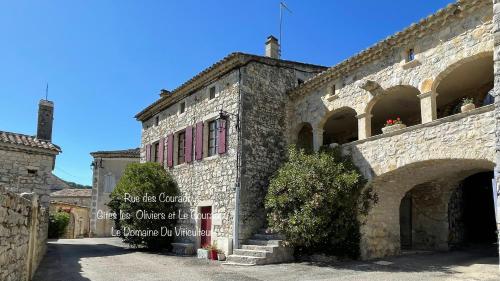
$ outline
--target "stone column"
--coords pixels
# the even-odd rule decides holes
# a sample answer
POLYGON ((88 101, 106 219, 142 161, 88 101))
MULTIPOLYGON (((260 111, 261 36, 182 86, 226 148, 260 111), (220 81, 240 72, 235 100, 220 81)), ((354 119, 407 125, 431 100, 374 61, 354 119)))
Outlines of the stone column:
POLYGON ((356 116, 358 120, 358 139, 361 140, 365 139, 371 136, 371 121, 372 115, 368 113, 364 113, 356 116))
POLYGON ((422 124, 430 122, 437 119, 437 107, 436 98, 438 94, 434 91, 429 91, 429 92, 418 95, 420 99, 421 115, 422 124))
POLYGON ((319 128, 315 127, 314 129, 313 127, 313 145, 314 151, 318 151, 323 144, 323 135, 324 131, 323 128, 319 128))
MULTIPOLYGON (((495 103, 496 137, 496 158, 495 175, 495 179, 497 190, 499 189, 500 185, 498 184, 499 180, 500 170, 500 0, 493 0, 493 23, 492 28, 494 39, 494 91, 495 103)), ((498 202, 500 199, 497 195, 497 206, 495 206, 497 211, 497 227, 499 235, 498 239, 500 242, 500 213, 500 208, 498 208, 498 202)), ((500 254, 500 247, 499 252, 500 254)))

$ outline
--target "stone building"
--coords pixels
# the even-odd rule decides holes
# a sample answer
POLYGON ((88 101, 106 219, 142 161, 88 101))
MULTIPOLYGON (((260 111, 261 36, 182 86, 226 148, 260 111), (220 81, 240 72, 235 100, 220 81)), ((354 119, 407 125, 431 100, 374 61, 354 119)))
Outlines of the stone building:
POLYGON ((70 188, 68 189, 63 189, 58 191, 52 192, 50 196, 51 202, 55 201, 56 202, 63 202, 76 205, 90 207, 91 203, 92 191, 91 189, 86 189, 70 188))
POLYGON ((139 149, 127 149, 129 150, 103 151, 92 152, 91 155, 94 159, 92 163, 93 173, 92 189, 91 193, 90 216, 90 235, 94 237, 106 237, 111 236, 111 230, 114 225, 114 221, 110 219, 104 219, 101 214, 110 212, 110 208, 106 205, 110 199, 109 195, 113 190, 121 177, 127 165, 135 162, 139 162, 139 149))
POLYGON ((269 37, 266 44, 268 56, 259 56, 240 53, 233 53, 200 73, 171 92, 163 90, 160 99, 135 116, 143 123, 142 137, 141 162, 152 161, 162 163, 175 177, 182 193, 190 202, 183 206, 186 210, 196 212, 195 219, 182 221, 182 227, 193 230, 211 231, 210 237, 179 237, 179 241, 199 247, 214 243, 227 252, 231 252, 234 236, 243 241, 260 228, 265 220, 263 201, 269 177, 279 166, 285 156, 286 142, 285 134, 286 120, 287 92, 326 68, 319 66, 283 60, 271 56, 277 53, 278 43, 274 37, 269 37), (239 206, 238 222, 235 229, 235 204, 239 206), (196 218, 211 215, 213 219, 209 222, 196 218))
MULTIPOLYGON (((89 237, 90 229, 90 205, 80 205, 80 204, 54 200, 55 201, 51 201, 50 208, 50 213, 65 212, 69 214, 70 218, 69 222, 62 237, 60 238, 69 239, 73 239, 78 238, 89 237)), ((90 193, 87 198, 90 199, 90 193)), ((63 200, 68 199, 66 196, 63 200)))
POLYGON ((48 216, 49 198, 52 181, 52 171, 54 167, 56 156, 62 151, 59 147, 51 142, 52 138, 52 127, 54 106, 51 101, 41 100, 39 104, 38 124, 36 136, 0 131, 0 276, 0 280, 29 280, 33 274, 45 252, 48 227, 48 216))
POLYGON ((211 223, 198 219, 185 222, 186 227, 211 229, 212 237, 178 238, 196 246, 215 242, 229 252, 232 243, 236 248, 266 224, 262 202, 270 175, 279 167, 285 156, 285 148, 289 143, 316 150, 324 145, 339 144, 344 154, 350 154, 377 194, 379 201, 363 219, 361 251, 363 259, 398 254, 407 249, 447 250, 454 246, 482 242, 495 243, 495 216, 492 192, 492 180, 498 146, 499 119, 494 103, 499 104, 494 50, 499 23, 490 0, 460 0, 344 61, 328 68, 278 59, 278 43, 272 36, 268 41, 266 51, 271 58, 238 53, 232 54, 200 73, 171 92, 163 90, 160 99, 135 116, 143 125, 142 133, 141 162, 152 161, 162 163, 177 179, 182 193, 191 200, 184 207, 199 214, 212 213, 211 223), (474 110, 461 109, 464 97, 473 101, 474 110), (387 119, 399 119, 403 125, 385 127, 387 119))

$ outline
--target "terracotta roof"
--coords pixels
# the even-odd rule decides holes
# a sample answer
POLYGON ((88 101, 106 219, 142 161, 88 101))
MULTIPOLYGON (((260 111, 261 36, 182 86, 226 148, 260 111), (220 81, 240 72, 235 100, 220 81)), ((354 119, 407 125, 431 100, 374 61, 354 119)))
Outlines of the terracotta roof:
POLYGON ((139 158, 140 156, 140 150, 139 148, 136 148, 132 149, 123 150, 107 151, 102 151, 90 152, 91 156, 95 157, 108 158, 139 158))
POLYGON ((91 197, 92 189, 65 189, 61 190, 51 193, 50 197, 91 197))
POLYGON ((347 74, 363 65, 370 63, 384 56, 387 52, 392 50, 395 46, 408 44, 409 39, 420 37, 424 34, 434 32, 436 28, 440 28, 447 20, 461 17, 464 11, 472 11, 485 5, 492 4, 492 1, 478 0, 458 0, 456 3, 450 4, 444 8, 439 10, 435 13, 421 20, 417 23, 413 23, 407 28, 390 36, 383 40, 351 57, 307 80, 299 86, 288 92, 292 98, 306 92, 319 88, 326 82, 341 76, 347 74))
POLYGON ((187 96, 202 87, 207 83, 225 74, 236 67, 242 66, 252 61, 273 65, 290 67, 295 66, 307 67, 316 69, 318 73, 326 69, 326 67, 317 65, 292 61, 272 58, 268 57, 242 53, 240 52, 236 52, 230 54, 221 60, 208 67, 172 91, 167 94, 161 95, 160 99, 147 107, 135 116, 136 120, 144 121, 150 118, 157 113, 166 108, 170 105, 187 96))
POLYGON ((61 151, 60 147, 54 144, 49 141, 39 139, 34 136, 32 136, 16 133, 0 131, 0 144, 3 143, 16 145, 20 145, 33 148, 46 149, 55 152, 60 153, 61 151))

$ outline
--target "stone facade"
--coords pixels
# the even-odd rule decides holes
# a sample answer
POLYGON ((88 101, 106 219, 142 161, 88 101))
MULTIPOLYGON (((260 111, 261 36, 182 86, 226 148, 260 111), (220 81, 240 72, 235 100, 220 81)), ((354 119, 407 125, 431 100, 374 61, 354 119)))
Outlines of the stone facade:
MULTIPOLYGON (((265 224, 265 214, 263 210, 263 198, 265 194, 269 177, 279 166, 285 155, 286 141, 284 137, 286 98, 286 92, 296 86, 299 80, 304 80, 325 68, 321 67, 243 54, 234 54, 223 60, 222 64, 231 65, 231 59, 238 59, 236 65, 229 69, 220 70, 217 79, 208 81, 181 99, 174 101, 160 109, 156 114, 145 119, 142 117, 148 110, 137 116, 143 123, 142 138, 141 161, 145 162, 147 158, 146 146, 165 139, 169 134, 175 134, 174 147, 178 145, 177 134, 186 128, 200 122, 204 122, 204 141, 208 141, 208 122, 220 118, 220 109, 228 118, 226 143, 227 149, 223 154, 217 153, 208 157, 208 143, 203 145, 203 159, 181 164, 176 163, 178 154, 176 147, 174 153, 174 166, 168 169, 166 159, 163 164, 174 176, 178 183, 181 193, 191 202, 183 206, 183 210, 198 213, 202 207, 211 207, 212 218, 211 241, 227 253, 231 252, 234 236, 239 235, 239 241, 243 241, 265 224), (239 205, 239 213, 238 234, 234 233, 235 204, 239 205), (185 112, 181 112, 179 104, 185 104, 185 112), (210 91, 216 92, 210 98, 210 91)), ((195 219, 183 222, 183 227, 194 230, 200 229, 200 221, 195 219)), ((200 237, 178 237, 180 242, 191 243, 200 246, 200 237)), ((172 97, 162 97, 161 101, 172 97)), ((204 76, 196 79, 203 80, 204 76)), ((182 88, 176 92, 182 92, 182 88)))
POLYGON ((100 218, 98 213, 106 213, 111 211, 107 205, 110 199, 110 194, 121 177, 128 163, 139 162, 139 149, 131 149, 129 150, 107 151, 100 151, 91 153, 91 155, 94 159, 92 164, 93 168, 93 176, 91 198, 90 204, 81 206, 90 208, 90 235, 93 237, 107 237, 111 236, 112 227, 114 226, 114 221, 109 219, 100 218))
POLYGON ((39 205, 38 196, 32 193, 22 196, 8 191, 0 186, 0 280, 11 281, 30 280, 33 275, 45 252, 46 246, 47 229, 48 231, 47 210, 39 205))
MULTIPOLYGON (((171 92, 162 92, 161 98, 136 116, 143 123, 141 157, 143 163, 151 154, 150 145, 199 122, 218 118, 218 109, 226 110, 230 117, 227 154, 213 156, 188 164, 175 165, 169 169, 178 181, 182 192, 191 199, 191 204, 184 207, 197 211, 204 206, 211 206, 214 214, 221 218, 212 226, 213 240, 225 245, 237 235, 240 243, 265 224, 263 201, 269 178, 283 161, 287 144, 298 144, 318 150, 321 146, 338 143, 345 154, 350 154, 379 197, 379 201, 363 219, 361 252, 363 258, 372 258, 401 253, 400 204, 405 195, 412 197, 412 246, 416 248, 447 249, 455 242, 449 235, 460 233, 458 202, 450 209, 451 198, 462 180, 478 172, 491 171, 498 160, 498 122, 499 98, 492 104, 498 90, 497 40, 494 40, 499 25, 497 11, 489 0, 462 0, 443 9, 417 23, 327 70, 313 66, 240 54, 230 55, 171 92), (386 120, 399 118, 408 127, 390 132, 383 132, 386 120), (459 113, 463 98, 470 98, 476 107, 473 111, 459 113), (214 85, 217 95, 210 97, 210 90, 214 85), (235 219, 239 232, 232 233, 235 219), (240 117, 239 131, 234 116, 240 117)), ((199 221, 190 221, 191 227, 199 227, 199 221)))

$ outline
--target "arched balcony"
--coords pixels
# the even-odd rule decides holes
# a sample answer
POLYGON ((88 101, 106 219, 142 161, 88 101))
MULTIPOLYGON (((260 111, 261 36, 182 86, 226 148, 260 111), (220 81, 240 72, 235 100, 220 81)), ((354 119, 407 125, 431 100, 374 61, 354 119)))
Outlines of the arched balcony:
POLYGON ((419 95, 420 93, 418 89, 410 86, 397 86, 386 90, 381 94, 375 97, 369 105, 366 112, 371 115, 371 129, 372 135, 377 135, 382 133, 382 128, 385 127, 387 120, 391 119, 392 120, 399 118, 404 125, 411 126, 421 123, 420 102, 419 95))
POLYGON ((329 145, 335 143, 342 144, 358 140, 358 121, 356 117, 356 112, 353 108, 345 107, 334 111, 325 121, 323 127, 323 145, 329 145))
POLYGON ((465 110, 469 110, 475 107, 479 107, 493 103, 493 96, 489 93, 493 88, 494 81, 493 62, 493 53, 483 53, 478 55, 464 59, 452 65, 436 78, 435 84, 437 115, 437 119, 459 113, 465 110), (467 108, 462 108, 465 98, 473 102, 474 106, 467 108))

